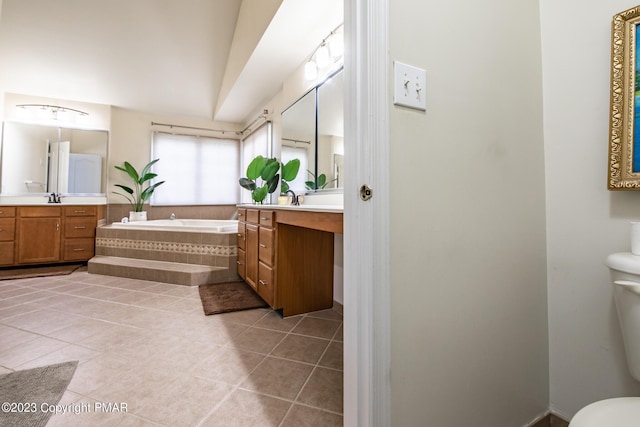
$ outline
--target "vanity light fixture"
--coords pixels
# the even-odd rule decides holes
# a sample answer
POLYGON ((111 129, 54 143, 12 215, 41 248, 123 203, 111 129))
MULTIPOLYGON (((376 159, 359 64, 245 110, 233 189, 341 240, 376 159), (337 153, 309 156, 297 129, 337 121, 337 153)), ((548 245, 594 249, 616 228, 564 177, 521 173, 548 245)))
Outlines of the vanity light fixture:
POLYGON ((69 122, 82 122, 86 120, 89 114, 83 111, 71 108, 56 105, 38 104, 21 104, 16 105, 18 118, 29 119, 36 118, 42 120, 53 120, 69 122))
POLYGON ((318 76, 320 71, 339 63, 342 59, 344 52, 343 33, 338 31, 344 25, 341 23, 323 39, 319 46, 314 50, 304 68, 305 80, 315 80, 318 76))

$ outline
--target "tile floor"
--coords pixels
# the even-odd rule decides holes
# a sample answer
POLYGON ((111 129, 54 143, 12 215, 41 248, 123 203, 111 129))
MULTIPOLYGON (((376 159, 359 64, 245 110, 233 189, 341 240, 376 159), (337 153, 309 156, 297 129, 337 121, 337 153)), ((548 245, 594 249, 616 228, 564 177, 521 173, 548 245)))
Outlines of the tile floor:
POLYGON ((79 414, 55 414, 47 426, 323 426, 342 426, 343 401, 342 396, 343 368, 342 315, 340 310, 328 310, 282 319, 274 311, 263 309, 209 316, 203 315, 197 288, 90 274, 83 270, 66 276, 0 281, 0 374, 23 369, 71 360, 80 362, 72 380, 60 403, 79 414), (96 410, 95 403, 125 403, 126 412, 96 410))

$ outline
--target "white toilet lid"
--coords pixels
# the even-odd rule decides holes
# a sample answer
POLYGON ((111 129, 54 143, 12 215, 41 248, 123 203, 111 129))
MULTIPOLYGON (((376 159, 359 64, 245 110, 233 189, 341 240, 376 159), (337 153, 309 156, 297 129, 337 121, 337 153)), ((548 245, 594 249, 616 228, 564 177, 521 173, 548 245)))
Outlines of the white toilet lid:
POLYGON ((571 427, 608 427, 612 426, 619 427, 636 427, 640 425, 640 397, 625 397, 604 400, 593 403, 581 409, 572 419, 569 425, 571 427))

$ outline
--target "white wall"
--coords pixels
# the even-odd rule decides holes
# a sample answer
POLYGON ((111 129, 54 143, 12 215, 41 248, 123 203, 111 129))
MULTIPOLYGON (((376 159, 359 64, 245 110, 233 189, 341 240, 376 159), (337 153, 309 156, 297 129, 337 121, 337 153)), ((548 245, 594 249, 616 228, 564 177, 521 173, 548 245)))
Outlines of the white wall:
POLYGON ((437 1, 394 0, 390 2, 390 58, 427 69, 427 113, 391 106, 390 116, 391 220, 391 352, 392 425, 477 426, 522 426, 546 412, 548 405, 548 355, 542 103, 539 10, 537 0, 437 1))
POLYGON ((603 262, 607 254, 620 251, 629 251, 630 220, 640 219, 640 192, 611 192, 606 189, 607 167, 610 67, 611 19, 614 14, 638 5, 636 0, 613 0, 604 2, 572 0, 540 0, 544 74, 545 155, 547 190, 547 234, 550 349, 550 396, 552 409, 569 417, 584 405, 604 398, 640 394, 640 387, 629 376, 614 305, 608 271, 603 262))

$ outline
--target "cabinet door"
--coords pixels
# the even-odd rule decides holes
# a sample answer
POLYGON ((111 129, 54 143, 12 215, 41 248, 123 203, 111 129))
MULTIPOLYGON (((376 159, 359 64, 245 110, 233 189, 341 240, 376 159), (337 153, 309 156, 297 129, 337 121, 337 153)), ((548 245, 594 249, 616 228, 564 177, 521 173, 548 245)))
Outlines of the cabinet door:
POLYGON ((30 218, 20 218, 18 233, 19 237, 18 244, 18 257, 17 262, 22 264, 33 263, 55 262, 60 261, 61 229, 60 222, 60 218, 44 218, 32 217, 30 218))
POLYGON ((246 276, 245 280, 252 288, 257 289, 258 273, 258 241, 259 243, 258 230, 259 227, 251 224, 246 224, 246 238, 245 245, 246 261, 246 276))
POLYGON ((244 250, 240 249, 238 249, 237 262, 237 272, 240 277, 244 280, 246 281, 246 255, 244 250))

